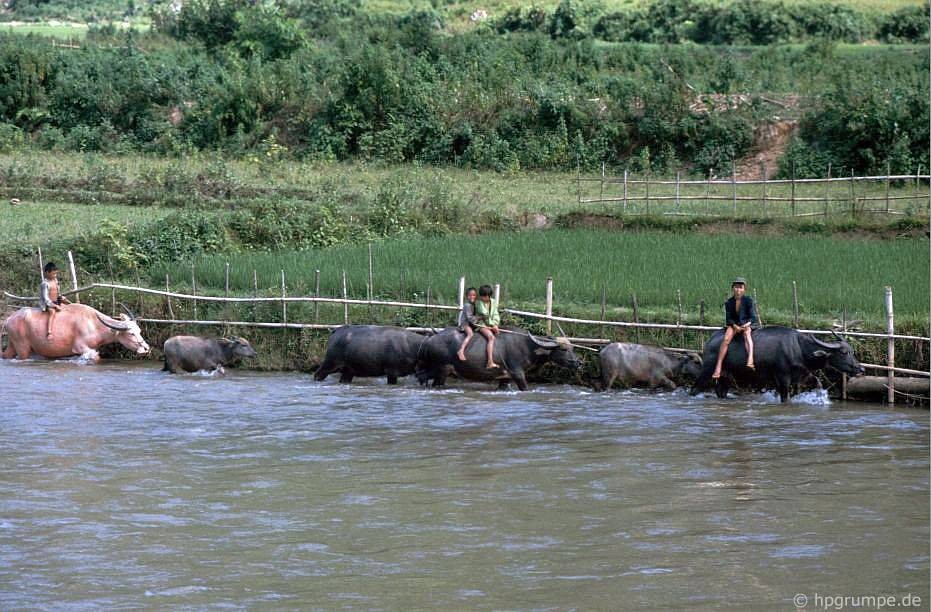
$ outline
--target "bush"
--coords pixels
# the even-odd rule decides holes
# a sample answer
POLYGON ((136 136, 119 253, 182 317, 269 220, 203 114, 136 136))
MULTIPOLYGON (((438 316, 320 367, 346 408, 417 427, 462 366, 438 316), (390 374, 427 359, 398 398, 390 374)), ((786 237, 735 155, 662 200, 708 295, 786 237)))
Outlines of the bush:
POLYGON ((851 42, 859 42, 871 36, 875 26, 872 19, 866 15, 842 4, 828 4, 818 3, 808 4, 804 3, 792 6, 792 14, 796 24, 799 37, 808 37, 851 42))
POLYGON ((929 3, 925 2, 923 6, 911 6, 902 8, 881 18, 877 32, 877 38, 882 41, 891 43, 900 42, 927 42, 929 33, 929 3))

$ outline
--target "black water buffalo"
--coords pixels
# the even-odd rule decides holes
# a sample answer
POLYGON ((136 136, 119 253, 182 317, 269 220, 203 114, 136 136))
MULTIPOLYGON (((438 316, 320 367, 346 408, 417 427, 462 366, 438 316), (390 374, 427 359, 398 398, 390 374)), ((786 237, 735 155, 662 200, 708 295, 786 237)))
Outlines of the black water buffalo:
POLYGON ((550 362, 571 369, 578 369, 582 364, 567 341, 548 337, 537 337, 520 328, 503 328, 495 343, 494 360, 503 367, 489 370, 485 366, 486 339, 479 334, 475 335, 466 352, 467 361, 457 359, 457 352, 465 336, 456 328, 448 328, 428 339, 422 350, 417 375, 421 384, 426 384, 432 379, 434 387, 443 386, 451 368, 463 379, 482 381, 500 381, 503 385, 512 380, 522 391, 527 389, 526 371, 532 366, 550 362))
POLYGON ((602 383, 605 390, 610 389, 615 380, 619 379, 624 386, 630 387, 640 385, 645 385, 652 389, 662 386, 671 390, 684 382, 692 382, 697 378, 701 370, 701 359, 697 353, 682 354, 669 351, 659 347, 617 342, 605 346, 600 353, 602 383))
POLYGON ((191 336, 173 336, 166 340, 163 347, 165 362, 163 370, 175 373, 180 371, 193 372, 204 370, 216 370, 223 374, 224 367, 233 363, 242 358, 251 358, 256 356, 256 352, 246 340, 240 337, 222 338, 206 338, 191 336))
MULTIPOLYGON (((836 342, 824 342, 809 334, 804 334, 794 329, 777 326, 770 326, 753 331, 755 371, 746 368, 747 354, 743 342, 738 339, 730 344, 722 369, 722 376, 714 387, 719 398, 725 398, 731 383, 731 377, 738 382, 760 389, 773 388, 778 392, 783 403, 788 401, 792 387, 808 377, 813 372, 826 368, 830 368, 852 376, 862 375, 864 371, 855 357, 849 344, 836 334, 836 342)), ((720 330, 714 334, 704 347, 701 372, 692 389, 694 395, 712 384, 712 376, 724 330, 720 330)))
POLYGON ((415 372, 419 351, 426 338, 421 335, 398 327, 367 325, 345 325, 335 330, 328 340, 324 360, 315 374, 315 380, 322 381, 333 372, 341 372, 340 383, 350 383, 355 376, 366 377, 387 376, 388 384, 396 384, 399 377, 406 376, 415 372))

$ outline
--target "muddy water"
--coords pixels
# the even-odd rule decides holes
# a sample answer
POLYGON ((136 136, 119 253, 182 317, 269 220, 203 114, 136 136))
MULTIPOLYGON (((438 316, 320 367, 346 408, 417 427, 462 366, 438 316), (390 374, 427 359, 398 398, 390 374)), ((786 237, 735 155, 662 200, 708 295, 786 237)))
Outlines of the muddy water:
POLYGON ((636 393, 590 394, 578 388, 548 387, 522 394, 486 391, 481 385, 428 393, 407 382, 396 389, 372 382, 351 386, 314 383, 307 375, 232 372, 224 378, 163 375, 151 365, 1 364, 0 369, 0 604, 1 608, 250 606, 298 608, 535 608, 624 609, 644 605, 662 609, 723 606, 791 609, 795 594, 914 594, 928 602, 928 413, 859 404, 826 404, 818 397, 783 407, 764 396, 729 401, 636 393))

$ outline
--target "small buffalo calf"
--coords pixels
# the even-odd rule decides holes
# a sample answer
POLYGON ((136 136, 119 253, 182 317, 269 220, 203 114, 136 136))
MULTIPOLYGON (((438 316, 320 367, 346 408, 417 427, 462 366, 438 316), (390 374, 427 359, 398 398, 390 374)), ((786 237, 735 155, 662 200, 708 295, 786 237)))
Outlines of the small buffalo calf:
POLYGON ((163 370, 175 373, 182 371, 189 372, 196 372, 202 370, 224 372, 224 366, 228 366, 242 358, 250 358, 255 357, 256 353, 247 340, 240 337, 222 338, 206 338, 191 336, 174 336, 165 341, 163 348, 164 352, 165 364, 163 370))
POLYGON ((695 353, 681 354, 671 352, 659 347, 628 343, 613 343, 604 347, 600 353, 602 383, 605 390, 610 389, 615 380, 620 380, 623 385, 628 387, 639 386, 646 386, 650 388, 664 387, 671 390, 684 383, 686 379, 694 380, 698 376, 701 366, 700 357, 695 353))

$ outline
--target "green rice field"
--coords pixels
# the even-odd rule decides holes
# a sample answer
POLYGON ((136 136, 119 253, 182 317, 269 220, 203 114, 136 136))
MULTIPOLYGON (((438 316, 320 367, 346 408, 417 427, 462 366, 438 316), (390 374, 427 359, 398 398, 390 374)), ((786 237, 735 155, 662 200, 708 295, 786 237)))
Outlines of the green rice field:
MULTIPOLYGON (((874 326, 882 322, 884 285, 893 286, 897 314, 927 326, 929 295, 929 247, 926 239, 879 240, 851 240, 817 236, 765 237, 587 230, 550 230, 546 231, 394 240, 373 245, 375 296, 424 300, 428 285, 434 301, 455 303, 458 278, 464 275, 470 285, 501 283, 504 305, 540 304, 544 301, 546 276, 554 276, 556 308, 565 312, 600 304, 604 289, 608 305, 627 307, 635 293, 641 309, 667 314, 675 309, 677 290, 681 291, 684 312, 695 315, 702 300, 713 314, 727 296, 731 279, 738 274, 748 278, 751 292, 757 294, 764 323, 792 317, 792 281, 797 283, 801 313, 808 316, 840 317, 846 306, 849 317, 868 321, 874 326)), ((341 292, 341 274, 346 270, 350 296, 366 297, 368 250, 365 245, 304 252, 242 254, 201 258, 194 266, 198 284, 205 291, 222 291, 227 260, 231 266, 231 289, 239 293, 252 293, 254 269, 262 292, 276 295, 280 290, 280 274, 284 269, 290 295, 313 293, 314 271, 320 269, 321 295, 338 296, 341 292)), ((191 270, 169 265, 152 269, 150 282, 158 286, 168 273, 179 286, 190 285, 191 270)))

